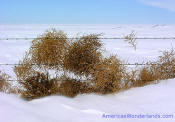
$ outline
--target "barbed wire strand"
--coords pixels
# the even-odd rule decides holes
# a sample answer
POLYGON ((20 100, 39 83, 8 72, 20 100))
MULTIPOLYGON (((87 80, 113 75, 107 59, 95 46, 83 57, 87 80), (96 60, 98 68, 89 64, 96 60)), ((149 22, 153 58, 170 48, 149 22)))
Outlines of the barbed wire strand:
MULTIPOLYGON (((170 39, 174 40, 175 38, 175 37, 139 37, 135 38, 132 39, 161 39, 165 40, 166 39, 170 39)), ((23 37, 25 38, 0 38, 0 40, 25 40, 38 39, 44 39, 42 38, 36 38, 30 37, 32 38, 27 38, 23 37)), ((100 39, 115 39, 116 40, 125 39, 127 38, 121 37, 106 37, 102 38, 97 38, 100 39)), ((72 38, 45 38, 48 39, 82 39, 80 38, 74 38, 70 37, 72 38)), ((94 39, 98 39, 96 38, 91 38, 94 39)))
MULTIPOLYGON (((8 81, 25 81, 23 80, 5 80, 8 81)), ((83 81, 89 81, 87 80, 80 80, 83 81)), ((60 80, 63 81, 68 81, 66 80, 60 80)), ((78 79, 77 81, 79 81, 78 79)))
MULTIPOLYGON (((160 65, 162 64, 152 63, 127 63, 123 64, 116 64, 119 65, 160 65)), ((4 66, 2 65, 8 66, 9 65, 13 66, 22 65, 26 65, 24 64, 0 64, 0 66, 4 66)), ((43 65, 53 65, 57 66, 57 63, 56 65, 54 64, 40 64, 43 65)), ((38 65, 36 64, 29 64, 32 65, 38 65)))

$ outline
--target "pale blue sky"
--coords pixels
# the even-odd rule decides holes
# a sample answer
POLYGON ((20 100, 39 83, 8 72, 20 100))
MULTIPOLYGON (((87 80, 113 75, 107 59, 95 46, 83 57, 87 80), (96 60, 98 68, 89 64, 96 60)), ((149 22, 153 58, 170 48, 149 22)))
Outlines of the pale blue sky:
POLYGON ((41 24, 175 24, 175 0, 0 0, 0 23, 7 24, 11 23, 12 24, 28 24, 32 23, 41 24))

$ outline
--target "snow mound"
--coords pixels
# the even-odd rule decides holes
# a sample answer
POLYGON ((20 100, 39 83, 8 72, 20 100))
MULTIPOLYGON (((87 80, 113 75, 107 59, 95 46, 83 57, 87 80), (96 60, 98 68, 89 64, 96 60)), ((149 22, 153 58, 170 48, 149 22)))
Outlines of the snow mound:
POLYGON ((145 114, 154 115, 173 115, 175 111, 175 78, 170 80, 162 81, 161 83, 157 84, 148 85, 143 87, 133 88, 126 91, 115 94, 102 96, 93 94, 85 95, 80 95, 74 98, 69 98, 61 96, 52 96, 34 100, 30 101, 25 101, 21 99, 17 96, 0 93, 0 122, 118 122, 116 121, 124 122, 128 121, 129 122, 135 122, 139 121, 146 122, 150 121, 151 122, 171 122, 175 121, 175 115, 171 118, 117 118, 115 117, 105 118, 104 115, 116 115, 135 114, 140 115, 138 114, 147 115, 145 114))

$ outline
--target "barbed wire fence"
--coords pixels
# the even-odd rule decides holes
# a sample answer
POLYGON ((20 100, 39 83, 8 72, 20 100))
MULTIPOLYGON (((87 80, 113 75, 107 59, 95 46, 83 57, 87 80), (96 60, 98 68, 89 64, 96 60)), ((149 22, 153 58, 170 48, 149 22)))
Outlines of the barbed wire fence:
MULTIPOLYGON (((139 39, 142 40, 171 40, 175 41, 175 37, 138 37, 136 38, 132 38, 137 40, 139 39)), ((130 63, 118 64, 118 65, 133 66, 139 66, 154 65, 160 65, 162 64, 152 63, 139 63, 135 62, 137 63, 130 63)), ((35 37, 27 38, 23 37, 19 38, 10 37, 8 38, 0 38, 0 41, 5 40, 29 40, 40 39, 44 39, 42 38, 33 38, 35 37)), ((97 39, 107 40, 111 40, 109 39, 116 40, 127 39, 123 37, 105 37, 103 38, 99 38, 97 39)), ((0 66, 17 66, 22 64, 12 63, 0 63, 0 66)), ((45 38, 48 39, 73 39, 71 40, 78 39, 82 39, 80 38, 75 38, 71 37, 69 38, 45 38)), ((6 80, 9 81, 18 81, 20 80, 8 79, 10 80, 6 80)), ((36 64, 29 64, 32 65, 38 65, 36 64)), ((41 64, 44 65, 46 64, 41 64)), ((92 37, 91 39, 93 39, 92 37)), ((94 39, 96 39, 95 37, 94 39)), ((33 48, 35 48, 34 46, 33 48)))

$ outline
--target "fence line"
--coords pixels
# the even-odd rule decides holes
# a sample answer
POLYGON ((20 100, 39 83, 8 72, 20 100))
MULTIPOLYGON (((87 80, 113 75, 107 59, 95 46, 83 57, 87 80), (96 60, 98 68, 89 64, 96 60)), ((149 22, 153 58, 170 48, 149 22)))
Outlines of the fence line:
MULTIPOLYGON (((156 38, 155 36, 155 38, 151 37, 139 37, 137 38, 132 38, 135 39, 144 39, 142 40, 147 39, 145 40, 150 39, 156 39, 154 40, 163 39, 164 40, 169 39, 173 39, 174 41, 175 37, 168 37, 160 38, 162 37, 158 38, 160 37, 156 38)), ((0 38, 0 40, 24 40, 39 39, 44 39, 42 38, 35 38, 31 37, 33 38, 0 38)), ((120 65, 134 65, 136 66, 141 65, 160 65, 162 64, 157 64, 151 63, 147 64, 149 63, 128 63, 124 64, 117 64, 120 65)), ((103 38, 97 38, 100 39, 115 39, 116 40, 125 39, 127 38, 119 37, 107 37, 103 38)), ((80 38, 45 38, 48 39, 82 39, 80 38)), ((20 65, 22 64, 0 64, 0 66, 4 65, 8 66, 6 65, 10 65, 15 66, 20 65)), ((29 64, 32 65, 38 65, 36 64, 29 64)), ((93 39, 98 39, 96 38, 90 38, 93 39)), ((51 64, 47 64, 48 65, 53 65, 51 64)), ((46 64, 42 64, 42 65, 46 65, 46 64)), ((52 46, 54 46, 53 44, 52 46)), ((35 48, 34 46, 33 48, 35 48)))
MULTIPOLYGON (((5 80, 8 81, 24 81, 22 80, 5 80)), ((89 81, 87 80, 80 80, 83 81, 89 81)), ((63 81, 68 81, 66 80, 60 80, 63 81)), ((77 81, 79 81, 78 79, 77 81)))
MULTIPOLYGON (((143 65, 161 65, 163 64, 151 63, 127 63, 125 64, 117 64, 120 65, 136 65, 134 66, 143 65)), ((24 65, 26 64, 0 64, 0 66, 4 66, 2 65, 7 66, 9 66, 7 65, 12 66, 24 65)), ((40 64, 43 65, 53 65, 57 66, 57 64, 40 64)), ((32 65, 38 65, 36 64, 29 64, 32 65)))
MULTIPOLYGON (((0 40, 24 40, 39 39, 44 39, 42 38, 35 38, 31 37, 33 38, 0 38, 0 40)), ((165 39, 163 40, 168 39, 173 39, 174 41, 175 37, 167 37, 161 38, 157 37, 159 38, 145 37, 139 37, 137 38, 132 38, 135 39, 156 39, 154 40, 159 39, 165 39)), ((124 64, 117 64, 120 65, 137 65, 135 66, 142 65, 160 65, 162 64, 157 64, 151 63, 147 64, 149 63, 144 64, 146 63, 128 63, 124 64)), ((115 37, 107 37, 103 38, 97 38, 100 39, 115 39, 116 40, 125 39, 127 38, 115 37)), ((80 38, 45 38, 48 39, 82 39, 80 38)), ((4 65, 8 66, 7 65, 17 66, 18 65, 22 65, 20 64, 0 64, 0 66, 4 65)), ((90 38, 93 39, 98 39, 96 38, 90 38)), ((33 65, 38 65, 36 64, 30 64, 33 65)), ((53 65, 51 64, 46 64, 49 65, 53 65)), ((53 44, 52 46, 54 46, 53 44)), ((35 48, 34 46, 33 48, 35 48)), ((44 63, 43 65, 45 65, 44 63)))
MULTIPOLYGON (((145 40, 152 39, 156 40, 160 39, 167 40, 171 39, 174 40, 175 38, 175 37, 163 37, 165 38, 159 37, 139 37, 135 38, 132 39, 142 39, 144 40, 145 38, 145 40)), ((0 38, 0 40, 25 40, 40 39, 44 39, 42 38, 0 38)), ((123 39, 127 39, 123 37, 105 37, 103 38, 97 38, 100 39, 107 39, 105 40, 112 39, 118 40, 123 39)), ((80 38, 45 38, 48 39, 82 39, 80 38)), ((98 39, 96 38, 90 38, 93 39, 98 39)))
MULTIPOLYGON (((160 39, 164 40, 168 40, 172 39, 170 40, 175 40, 175 37, 163 37, 165 38, 157 37, 139 37, 135 38, 131 38, 134 39, 149 40, 149 39, 160 40, 160 39)), ((124 64, 117 64, 119 65, 134 66, 139 66, 154 65, 161 65, 163 64, 149 63, 126 63, 124 64)), ((27 38, 23 37, 25 38, 0 38, 0 40, 27 40, 40 39, 44 39, 42 38, 36 38, 30 37, 32 38, 27 38)), ((103 38, 90 38, 93 39, 102 39, 107 40, 111 39, 116 40, 127 39, 123 37, 105 37, 103 38)), ((15 64, 10 64, 6 63, 6 64, 1 63, 0 66, 11 66, 26 65, 24 64, 17 64, 13 63, 15 64)), ((81 38, 45 38, 48 39, 83 39, 81 38)), ((57 66, 58 65, 52 64, 41 64, 44 65, 53 65, 57 66)), ((18 80, 13 80, 9 79, 11 80, 6 80, 9 81, 20 81, 18 80)), ((36 64, 29 64, 32 65, 38 65, 36 64)), ((84 79, 83 81, 85 81, 84 79)))

